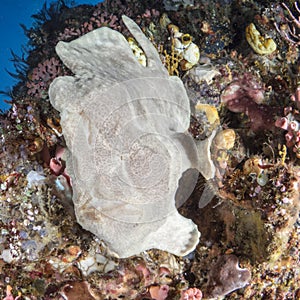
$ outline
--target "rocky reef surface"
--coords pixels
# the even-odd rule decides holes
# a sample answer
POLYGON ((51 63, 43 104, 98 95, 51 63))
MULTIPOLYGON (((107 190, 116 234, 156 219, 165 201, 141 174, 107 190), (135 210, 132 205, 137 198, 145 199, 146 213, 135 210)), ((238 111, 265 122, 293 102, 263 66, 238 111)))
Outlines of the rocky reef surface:
MULTIPOLYGON (((0 299, 55 299, 60 300, 167 299, 300 299, 300 220, 299 215, 300 157, 300 66, 299 54, 300 34, 299 28, 300 2, 244 1, 166 0, 162 1, 108 0, 95 6, 87 5, 73 6, 66 1, 59 1, 46 5, 34 17, 34 27, 23 29, 30 40, 22 58, 14 55, 17 83, 8 93, 11 109, 0 114, 0 299), (192 192, 175 194, 176 206, 182 217, 192 220, 201 234, 195 250, 182 257, 157 249, 146 250, 127 258, 118 258, 105 241, 85 230, 77 222, 72 200, 76 182, 68 164, 68 151, 60 114, 51 104, 48 92, 50 84, 59 76, 74 77, 76 72, 62 61, 55 51, 55 46, 61 41, 69 43, 98 28, 107 27, 122 34, 132 51, 138 69, 149 67, 147 50, 127 29, 122 19, 123 14, 132 19, 151 43, 167 77, 182 81, 189 99, 190 123, 186 134, 192 137, 197 149, 201 149, 201 173, 184 174, 177 184, 192 192)), ((102 169, 99 161, 87 161, 80 165, 80 178, 86 183, 94 168, 102 169)), ((141 159, 134 170, 141 179, 148 170, 145 160, 141 159)), ((78 109, 69 94, 62 110, 69 112, 78 109)), ((115 64, 126 67, 127 47, 115 60, 115 64)), ((158 229, 155 239, 157 245, 167 237, 158 229)), ((119 216, 112 211, 114 217, 126 220, 125 211, 118 210, 119 216)), ((83 215, 80 224, 89 222, 89 215, 83 215)), ((114 246, 118 240, 118 228, 114 229, 114 246)), ((79 74, 89 80, 88 72, 79 74)), ((117 45, 111 44, 113 54, 117 45)), ((106 74, 111 74, 109 63, 106 74)), ((170 96, 176 95, 176 91, 171 91, 170 96)))

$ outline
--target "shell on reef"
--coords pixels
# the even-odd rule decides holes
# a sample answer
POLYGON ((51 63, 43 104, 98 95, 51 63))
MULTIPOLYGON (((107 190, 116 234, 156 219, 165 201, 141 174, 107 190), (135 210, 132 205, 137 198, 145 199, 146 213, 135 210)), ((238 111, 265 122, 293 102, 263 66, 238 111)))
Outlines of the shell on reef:
MULTIPOLYGON (((179 180, 184 172, 191 168, 199 169, 198 153, 202 148, 197 148, 187 130, 189 126, 190 114, 189 100, 181 80, 177 76, 170 77, 162 64, 155 48, 132 20, 124 16, 123 21, 146 55, 147 67, 139 64, 123 34, 105 27, 93 31, 69 43, 59 42, 56 48, 57 53, 64 63, 76 75, 60 77, 54 80, 49 89, 50 101, 55 108, 60 111, 62 128, 69 152, 66 159, 67 168, 72 178, 73 186, 73 199, 77 221, 86 229, 105 241, 111 249, 120 257, 126 257, 137 254, 147 249, 156 248, 182 256, 194 250, 199 240, 200 234, 192 221, 181 216, 175 206, 175 199, 178 195, 179 180)), ((182 193, 186 195, 194 189, 195 182, 184 187, 182 193)))

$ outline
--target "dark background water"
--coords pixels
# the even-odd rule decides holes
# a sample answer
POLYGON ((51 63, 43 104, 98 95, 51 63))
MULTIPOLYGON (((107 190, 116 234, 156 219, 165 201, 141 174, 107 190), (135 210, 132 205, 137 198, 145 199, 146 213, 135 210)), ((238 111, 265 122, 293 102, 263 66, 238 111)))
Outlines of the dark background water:
MULTIPOLYGON (((20 24, 24 24, 27 28, 31 26, 32 22, 31 15, 38 13, 45 2, 44 0, 1 0, 0 7, 0 34, 1 38, 0 49, 0 91, 4 91, 9 90, 17 81, 9 75, 6 70, 14 73, 14 68, 13 64, 10 60, 12 57, 11 50, 18 55, 22 55, 22 46, 26 45, 27 39, 20 24)), ((4 110, 9 108, 10 106, 4 102, 5 99, 10 100, 9 96, 0 94, 0 109, 4 110)), ((94 5, 103 1, 97 0, 78 0, 73 2, 77 4, 90 4, 94 5)), ((46 1, 47 4, 53 1, 46 1)))

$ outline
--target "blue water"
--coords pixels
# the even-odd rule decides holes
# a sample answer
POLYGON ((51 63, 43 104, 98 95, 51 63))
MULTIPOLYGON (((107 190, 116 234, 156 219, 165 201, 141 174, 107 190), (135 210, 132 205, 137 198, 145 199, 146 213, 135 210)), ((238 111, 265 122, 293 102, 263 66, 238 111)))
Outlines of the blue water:
MULTIPOLYGON (((31 26, 32 22, 31 15, 38 13, 45 2, 41 0, 1 0, 0 7, 0 34, 1 38, 0 49, 0 91, 6 91, 11 89, 16 82, 16 80, 9 75, 6 71, 7 70, 15 74, 13 63, 9 60, 12 58, 11 49, 15 53, 20 56, 22 55, 21 47, 27 44, 27 38, 19 24, 24 24, 27 28, 31 26)), ((7 100, 11 99, 5 95, 0 95, 0 109, 5 110, 11 107, 3 101, 7 100)), ((94 5, 100 2, 100 0, 79 0, 74 2, 77 4, 90 4, 94 5)), ((46 1, 47 3, 51 3, 51 1, 46 1)))

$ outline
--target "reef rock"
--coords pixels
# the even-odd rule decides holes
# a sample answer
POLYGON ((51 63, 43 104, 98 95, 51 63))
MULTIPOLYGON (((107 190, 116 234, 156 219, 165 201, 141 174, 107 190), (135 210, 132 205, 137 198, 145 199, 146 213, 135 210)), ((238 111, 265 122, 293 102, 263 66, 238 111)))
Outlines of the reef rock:
POLYGON ((245 268, 240 268, 238 263, 238 259, 235 255, 231 254, 229 255, 224 255, 219 257, 216 263, 212 266, 209 274, 209 278, 205 297, 209 298, 213 298, 222 297, 228 294, 237 289, 245 287, 249 282, 251 278, 251 274, 249 270, 245 268))
MULTIPOLYGON (((123 17, 123 21, 147 57, 147 67, 140 64, 123 35, 116 31, 106 28, 97 29, 69 43, 59 42, 56 47, 56 52, 65 64, 76 75, 60 77, 54 80, 49 90, 51 104, 61 113, 61 123, 68 150, 66 162, 68 172, 71 176, 73 185, 73 200, 78 223, 104 241, 120 257, 127 257, 148 249, 157 248, 182 256, 194 250, 199 240, 200 235, 195 224, 179 214, 175 206, 179 182, 183 172, 199 167, 197 149, 187 131, 190 118, 190 104, 182 82, 177 76, 170 77, 161 62, 157 51, 135 23, 127 17, 123 17)), ((182 194, 187 195, 194 189, 194 184, 181 187, 182 194)))

